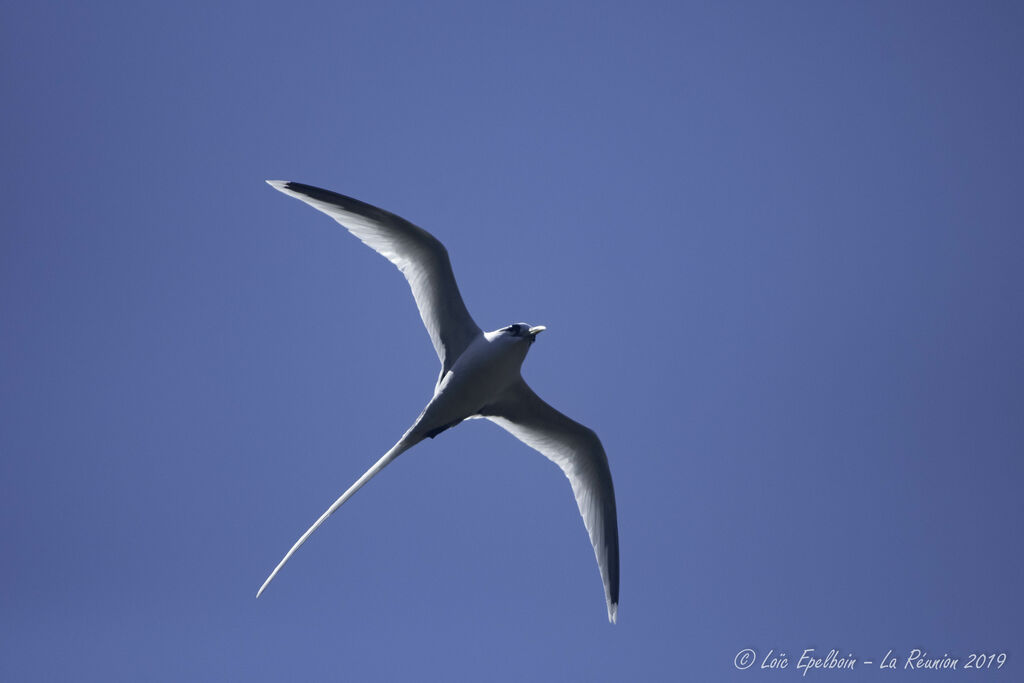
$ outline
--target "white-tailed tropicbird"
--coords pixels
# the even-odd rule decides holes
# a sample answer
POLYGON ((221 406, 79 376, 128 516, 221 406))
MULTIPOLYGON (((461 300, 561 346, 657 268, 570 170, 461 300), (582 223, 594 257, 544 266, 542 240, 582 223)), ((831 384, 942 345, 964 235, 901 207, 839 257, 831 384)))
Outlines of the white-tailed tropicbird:
POLYGON ((468 313, 457 286, 445 247, 431 234, 396 215, 347 196, 300 183, 284 181, 267 181, 271 186, 306 203, 336 220, 362 241, 398 267, 408 281, 420 313, 442 365, 432 399, 399 441, 347 490, 319 518, 292 547, 258 590, 257 598, 305 541, 349 498, 394 459, 427 437, 431 438, 469 418, 486 417, 557 464, 567 476, 594 549, 604 587, 609 621, 616 622, 619 596, 619 558, 616 506, 611 476, 605 451, 595 433, 551 407, 534 393, 521 377, 520 368, 531 345, 544 327, 518 323, 490 332, 483 332, 468 313))

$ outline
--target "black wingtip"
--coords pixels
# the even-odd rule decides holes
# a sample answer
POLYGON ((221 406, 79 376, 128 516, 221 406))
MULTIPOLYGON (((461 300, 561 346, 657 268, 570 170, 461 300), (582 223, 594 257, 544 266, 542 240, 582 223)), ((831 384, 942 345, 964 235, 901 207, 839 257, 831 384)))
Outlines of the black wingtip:
POLYGON ((341 207, 345 210, 362 215, 377 221, 402 220, 397 216, 385 210, 354 198, 318 187, 293 181, 267 180, 266 182, 276 189, 287 194, 302 195, 311 199, 341 207))

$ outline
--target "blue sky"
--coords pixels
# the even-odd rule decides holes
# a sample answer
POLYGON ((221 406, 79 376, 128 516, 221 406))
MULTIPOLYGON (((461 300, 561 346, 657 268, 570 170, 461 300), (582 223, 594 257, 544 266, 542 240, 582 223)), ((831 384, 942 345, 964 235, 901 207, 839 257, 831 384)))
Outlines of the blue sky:
MULTIPOLYGON (((1023 11, 1017 3, 241 3, 237 4, 6 3, 0 21, 2 224, 0 231, 0 581, 0 678, 7 680, 587 680, 795 680, 798 655, 808 647, 874 661, 922 647, 933 655, 1009 652, 1009 662, 985 680, 1019 678, 1024 606, 1020 584, 1024 417, 1024 164, 1023 11), (319 530, 258 602, 254 592, 299 533, 400 436, 430 396, 438 364, 401 275, 333 222, 264 185, 266 177, 313 183, 380 205, 428 229, 447 244, 468 309, 486 330, 520 320, 549 326, 524 365, 524 376, 550 403, 598 431, 609 455, 618 499, 622 556, 620 624, 608 625, 596 566, 566 481, 549 462, 489 423, 468 423, 406 453, 319 530), (736 670, 733 657, 744 648, 790 655, 788 671, 736 670)), ((862 666, 852 674, 812 671, 806 679, 904 680, 916 675, 862 666)))

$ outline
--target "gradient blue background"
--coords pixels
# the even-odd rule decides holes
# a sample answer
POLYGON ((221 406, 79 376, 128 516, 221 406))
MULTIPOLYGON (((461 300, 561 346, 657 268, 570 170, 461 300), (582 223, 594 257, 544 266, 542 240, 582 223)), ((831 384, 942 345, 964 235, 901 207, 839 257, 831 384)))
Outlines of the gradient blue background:
POLYGON ((795 660, 809 646, 878 661, 883 654, 1010 652, 1003 671, 968 675, 812 672, 805 680, 1021 680, 1024 601, 1020 582, 1024 422, 1024 14, 1019 3, 317 3, 177 4, 4 2, 0 24, 2 178, 0 248, 0 677, 3 681, 560 680, 796 681, 795 660), (489 423, 471 422, 407 453, 329 521, 257 602, 254 592, 292 542, 412 421, 431 394, 438 364, 400 274, 327 218, 265 186, 265 177, 322 185, 385 207, 429 229, 447 244, 469 309, 486 330, 520 320, 548 326, 523 370, 542 397, 599 432, 610 456, 620 511, 623 586, 619 625, 607 624, 597 569, 566 481, 550 463, 489 423), (733 656, 744 647, 790 654, 787 672, 736 671, 733 656))

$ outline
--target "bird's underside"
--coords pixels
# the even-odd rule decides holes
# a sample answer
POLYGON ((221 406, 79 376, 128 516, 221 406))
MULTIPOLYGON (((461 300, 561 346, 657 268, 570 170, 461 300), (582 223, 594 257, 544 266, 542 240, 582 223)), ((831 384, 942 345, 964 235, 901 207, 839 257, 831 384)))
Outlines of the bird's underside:
POLYGON ((282 181, 267 181, 271 186, 324 212, 398 267, 409 283, 418 308, 442 366, 433 398, 398 442, 333 503, 297 541, 265 581, 257 593, 258 598, 296 551, 340 506, 395 458, 426 438, 432 438, 470 417, 486 417, 557 464, 568 478, 594 549, 604 587, 609 620, 616 622, 619 585, 619 559, 616 509, 612 481, 605 452, 596 434, 548 405, 531 390, 520 375, 521 364, 542 326, 513 325, 485 334, 471 318, 461 298, 445 247, 429 233, 391 213, 343 195, 307 185, 282 181))

